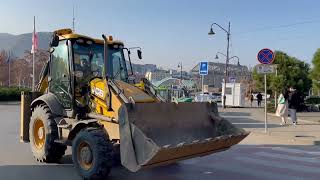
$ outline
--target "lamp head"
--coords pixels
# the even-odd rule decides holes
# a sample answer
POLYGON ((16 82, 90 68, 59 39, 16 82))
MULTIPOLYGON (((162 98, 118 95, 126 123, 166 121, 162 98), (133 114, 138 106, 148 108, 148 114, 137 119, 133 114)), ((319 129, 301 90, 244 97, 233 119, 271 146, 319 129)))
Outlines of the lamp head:
POLYGON ((215 59, 219 59, 218 54, 217 56, 216 54, 215 59))
POLYGON ((215 33, 212 28, 211 26, 209 33, 207 34, 210 35, 214 35, 215 33))

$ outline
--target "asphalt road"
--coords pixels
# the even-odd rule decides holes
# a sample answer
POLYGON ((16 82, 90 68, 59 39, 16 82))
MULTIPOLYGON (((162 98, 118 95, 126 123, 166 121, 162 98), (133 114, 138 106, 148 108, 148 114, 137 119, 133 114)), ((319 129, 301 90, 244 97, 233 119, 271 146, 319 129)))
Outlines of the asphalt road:
MULTIPOLYGON (((201 158, 197 158, 177 163, 169 166, 150 169, 141 171, 137 173, 132 173, 121 167, 117 167, 113 169, 111 175, 108 179, 135 180, 145 180, 150 179, 157 180, 170 179, 168 180, 201 179, 207 180, 218 179, 294 179, 319 179, 320 175, 320 148, 316 146, 290 146, 268 145, 253 145, 249 143, 236 146, 230 150, 201 158)), ((0 129, 0 180, 17 180, 21 179, 46 180, 81 180, 73 167, 69 149, 61 164, 41 164, 36 162, 33 158, 28 144, 19 143, 19 115, 20 113, 18 105, 0 105, 0 118, 1 122, 0 129)))

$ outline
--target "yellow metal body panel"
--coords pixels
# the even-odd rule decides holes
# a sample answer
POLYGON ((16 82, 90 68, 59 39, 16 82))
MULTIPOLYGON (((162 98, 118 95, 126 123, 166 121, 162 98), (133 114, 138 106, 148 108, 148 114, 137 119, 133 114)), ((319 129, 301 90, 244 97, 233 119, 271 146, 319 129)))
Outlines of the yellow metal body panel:
POLYGON ((20 110, 20 142, 24 142, 23 138, 25 134, 24 133, 24 118, 26 111, 25 113, 25 109, 24 107, 26 102, 25 101, 24 94, 21 94, 21 103, 20 107, 21 105, 20 110))
POLYGON ((47 75, 40 83, 39 88, 38 86, 38 91, 44 93, 48 87, 49 86, 48 77, 47 75))
MULTIPOLYGON (((104 44, 104 40, 100 39, 97 39, 87 36, 73 33, 71 29, 61 29, 54 32, 59 36, 59 40, 72 39, 82 38, 89 39, 93 41, 98 44, 104 44)), ((112 39, 114 38, 109 38, 108 40, 108 44, 119 44, 123 45, 123 42, 115 40, 112 39)))
MULTIPOLYGON (((96 78, 91 81, 90 84, 91 89, 91 93, 94 97, 92 101, 93 105, 94 108, 96 113, 112 118, 116 121, 118 121, 118 111, 121 106, 123 102, 121 101, 120 97, 113 92, 112 93, 111 103, 112 105, 112 111, 108 111, 109 108, 108 108, 106 103, 109 98, 109 91, 108 89, 106 80, 100 79, 101 78, 96 78)), ((129 98, 130 96, 137 103, 146 103, 155 102, 156 100, 144 92, 139 88, 137 87, 121 81, 116 81, 116 85, 117 84, 119 88, 123 90, 125 96, 129 98)))
POLYGON ((141 90, 143 89, 139 89, 141 88, 129 84, 122 81, 116 81, 117 85, 122 89, 124 90, 124 93, 126 97, 132 97, 133 100, 137 103, 144 103, 155 102, 155 99, 150 96, 146 93, 141 90))
POLYGON ((104 127, 104 128, 108 133, 110 140, 118 140, 120 139, 119 124, 105 121, 99 121, 99 123, 101 123, 104 127))
POLYGON ((140 83, 135 84, 135 86, 144 91, 145 91, 145 85, 143 81, 138 82, 140 83))

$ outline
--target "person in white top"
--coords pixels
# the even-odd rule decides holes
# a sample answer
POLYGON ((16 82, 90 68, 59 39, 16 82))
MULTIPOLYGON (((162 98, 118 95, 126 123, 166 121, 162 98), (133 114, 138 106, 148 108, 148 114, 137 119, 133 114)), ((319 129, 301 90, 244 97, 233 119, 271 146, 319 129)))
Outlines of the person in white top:
POLYGON ((278 104, 276 112, 276 115, 279 117, 281 117, 281 121, 280 125, 282 125, 286 124, 286 122, 288 115, 288 94, 287 90, 283 90, 283 91, 279 96, 277 103, 278 104))

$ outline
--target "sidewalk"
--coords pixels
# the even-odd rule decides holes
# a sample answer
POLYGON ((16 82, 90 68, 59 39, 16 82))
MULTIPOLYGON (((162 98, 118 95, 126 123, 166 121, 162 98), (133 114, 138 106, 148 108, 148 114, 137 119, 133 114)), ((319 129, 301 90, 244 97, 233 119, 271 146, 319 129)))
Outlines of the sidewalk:
POLYGON ((0 101, 0 105, 18 105, 22 102, 19 101, 0 101))
POLYGON ((251 133, 249 137, 245 139, 244 144, 273 144, 308 145, 320 145, 320 113, 298 113, 298 126, 293 126, 290 119, 287 120, 287 125, 283 126, 280 125, 281 120, 273 114, 268 113, 268 126, 267 133, 265 133, 264 112, 264 108, 226 108, 228 109, 219 108, 220 115, 226 118, 231 122, 237 126, 243 128, 251 133))

